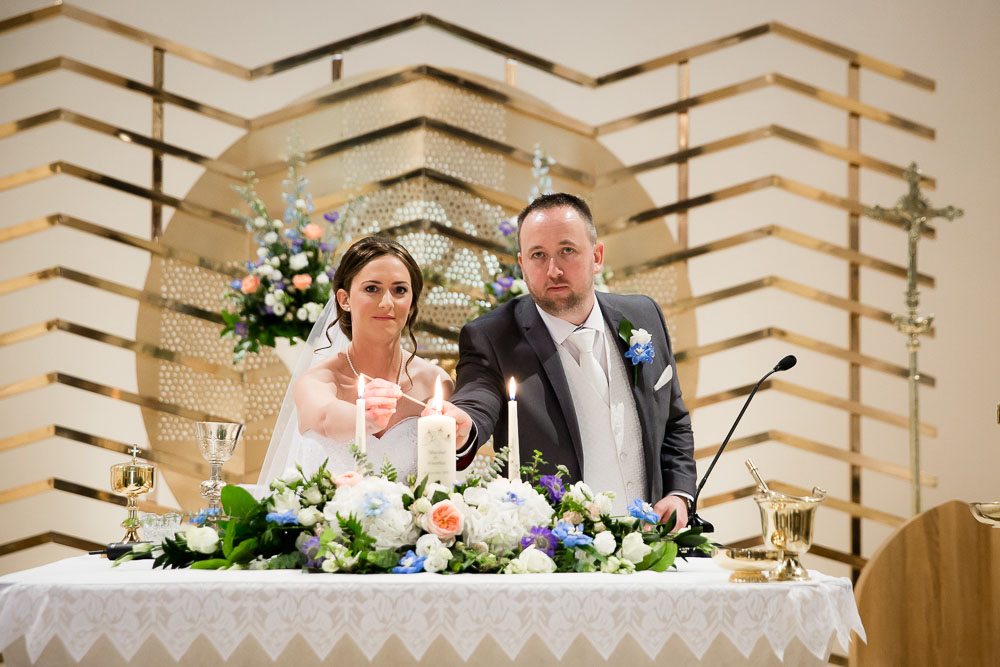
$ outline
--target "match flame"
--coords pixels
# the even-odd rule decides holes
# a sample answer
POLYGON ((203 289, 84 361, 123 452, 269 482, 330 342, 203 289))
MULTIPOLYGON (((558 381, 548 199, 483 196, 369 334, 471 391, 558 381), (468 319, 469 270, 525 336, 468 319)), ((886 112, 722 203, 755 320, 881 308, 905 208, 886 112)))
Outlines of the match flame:
POLYGON ((515 400, 516 390, 517 387, 515 379, 512 376, 509 381, 508 389, 509 391, 509 398, 511 401, 515 400))
POLYGON ((358 397, 359 400, 364 398, 364 389, 365 385, 364 376, 359 374, 358 379, 358 383, 357 387, 358 397))
POLYGON ((435 385, 432 402, 432 408, 440 414, 443 413, 443 393, 440 376, 435 378, 435 385))

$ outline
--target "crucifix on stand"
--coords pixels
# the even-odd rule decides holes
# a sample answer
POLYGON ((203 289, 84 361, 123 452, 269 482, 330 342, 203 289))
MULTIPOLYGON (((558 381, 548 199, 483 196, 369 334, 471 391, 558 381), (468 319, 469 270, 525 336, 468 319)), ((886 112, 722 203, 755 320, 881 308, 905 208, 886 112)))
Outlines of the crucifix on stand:
POLYGON ((915 163, 911 163, 904 173, 904 178, 909 182, 909 190, 891 210, 879 206, 866 210, 866 214, 874 219, 899 223, 908 234, 908 257, 906 303, 908 311, 905 315, 893 315, 892 320, 899 331, 907 336, 907 346, 909 353, 909 421, 912 508, 914 516, 921 512, 919 406, 919 375, 917 353, 920 344, 919 337, 930 329, 934 315, 922 316, 918 314, 919 294, 917 287, 917 246, 922 234, 927 230, 929 221, 936 218, 944 218, 950 221, 963 215, 963 211, 953 206, 934 209, 921 193, 919 185, 923 175, 915 163))

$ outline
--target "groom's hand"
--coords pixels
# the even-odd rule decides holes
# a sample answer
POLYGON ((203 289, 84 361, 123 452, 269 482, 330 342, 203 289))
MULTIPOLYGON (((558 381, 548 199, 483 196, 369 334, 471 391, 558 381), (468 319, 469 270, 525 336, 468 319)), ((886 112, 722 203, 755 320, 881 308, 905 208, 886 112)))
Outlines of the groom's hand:
MULTIPOLYGON (((472 419, 465 411, 447 401, 443 401, 441 414, 452 417, 456 420, 456 450, 462 449, 465 445, 468 439, 472 426, 472 419)), ((425 416, 437 414, 437 411, 432 408, 429 402, 420 416, 425 416)))
POLYGON ((685 528, 688 520, 687 511, 687 502, 683 497, 676 495, 668 495, 656 503, 653 507, 654 510, 660 518, 660 523, 668 520, 672 512, 676 511, 677 515, 675 526, 672 532, 676 532, 685 528))

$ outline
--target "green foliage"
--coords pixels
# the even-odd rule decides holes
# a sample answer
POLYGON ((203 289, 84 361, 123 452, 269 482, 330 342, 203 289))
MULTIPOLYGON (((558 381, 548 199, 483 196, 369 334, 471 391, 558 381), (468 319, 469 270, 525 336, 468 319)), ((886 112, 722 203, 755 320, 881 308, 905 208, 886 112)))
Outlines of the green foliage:
POLYGON ((378 475, 382 477, 392 482, 397 482, 397 471, 390 461, 387 455, 383 455, 383 461, 382 466, 378 475))

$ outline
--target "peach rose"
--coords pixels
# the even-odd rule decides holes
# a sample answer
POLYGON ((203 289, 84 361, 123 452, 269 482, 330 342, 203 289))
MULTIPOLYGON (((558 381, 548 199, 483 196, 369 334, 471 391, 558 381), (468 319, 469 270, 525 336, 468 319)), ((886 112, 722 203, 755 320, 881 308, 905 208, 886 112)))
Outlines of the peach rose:
POLYGON ((292 281, 295 288, 299 290, 307 290, 312 283, 313 279, 309 274, 298 274, 292 277, 292 281))
POLYGON ((244 294, 253 294, 258 289, 260 282, 259 278, 253 275, 250 275, 242 279, 240 289, 244 294))
POLYGON ((302 228, 302 234, 307 238, 311 240, 317 240, 323 236, 323 230, 317 223, 311 223, 302 228))
POLYGON ((440 538, 453 537, 462 531, 463 523, 463 517, 454 503, 446 499, 433 505, 430 512, 425 515, 426 530, 440 538))
POLYGON ((364 479, 361 474, 356 471, 348 471, 334 478, 333 482, 336 487, 347 486, 353 487, 364 479))

